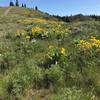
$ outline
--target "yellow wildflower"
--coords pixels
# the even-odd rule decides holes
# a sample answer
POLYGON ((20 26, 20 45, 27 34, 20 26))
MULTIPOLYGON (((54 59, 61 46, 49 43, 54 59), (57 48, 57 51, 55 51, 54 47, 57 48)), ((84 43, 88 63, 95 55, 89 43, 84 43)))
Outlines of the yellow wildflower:
POLYGON ((96 37, 92 36, 91 35, 91 39, 96 39, 96 37))
POLYGON ((85 41, 84 40, 80 40, 80 43, 85 43, 85 41))
POLYGON ((65 48, 61 48, 61 52, 60 50, 61 54, 65 55, 65 48))
POLYGON ((20 34, 23 36, 26 34, 23 32, 20 34))
POLYGON ((19 33, 17 33, 16 36, 21 36, 21 34, 19 33))
POLYGON ((54 47, 51 45, 50 44, 49 49, 52 49, 54 47))
POLYGON ((43 29, 37 26, 36 26, 32 28, 32 32, 34 33, 39 32, 41 32, 43 29))
POLYGON ((26 39, 30 39, 30 36, 26 36, 26 39))
POLYGON ((98 50, 100 47, 100 40, 96 39, 97 38, 93 36, 92 35, 90 39, 86 41, 87 40, 80 40, 80 42, 77 46, 80 48, 82 48, 88 50, 94 48, 92 47, 96 47, 98 50))

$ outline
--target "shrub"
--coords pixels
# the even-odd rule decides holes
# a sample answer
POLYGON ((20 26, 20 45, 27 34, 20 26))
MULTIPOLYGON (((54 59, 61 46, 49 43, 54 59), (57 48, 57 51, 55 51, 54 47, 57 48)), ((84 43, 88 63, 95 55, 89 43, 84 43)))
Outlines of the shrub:
POLYGON ((41 86, 43 79, 43 73, 42 69, 35 65, 34 65, 28 69, 31 71, 28 73, 30 75, 30 79, 32 80, 30 80, 34 89, 37 89, 42 88, 42 84, 41 86))
POLYGON ((14 70, 9 76, 7 81, 6 82, 7 86, 6 84, 6 90, 8 93, 9 97, 15 98, 17 98, 15 99, 20 98, 20 96, 23 96, 25 92, 25 89, 29 83, 30 78, 27 74, 25 69, 21 68, 17 68, 19 69, 16 69, 16 71, 14 70))
POLYGON ((10 67, 14 67, 15 62, 16 64, 15 58, 16 60, 16 56, 14 52, 13 52, 7 51, 9 52, 6 52, 2 54, 1 53, 0 60, 0 72, 4 72, 4 71, 9 69, 10 67))
POLYGON ((83 93, 85 92, 81 89, 77 90, 79 89, 73 88, 61 88, 63 89, 59 89, 61 90, 56 94, 52 96, 51 95, 51 100, 95 100, 94 97, 95 97, 91 92, 89 93, 83 93))
POLYGON ((52 87, 56 90, 58 86, 62 86, 64 83, 63 84, 64 80, 63 71, 61 69, 58 65, 52 65, 51 68, 45 70, 44 78, 44 82, 45 88, 49 88, 52 87))
POLYGON ((46 67, 44 68, 48 68, 53 64, 55 65, 60 64, 58 65, 63 66, 67 63, 66 59, 67 60, 66 52, 65 48, 62 48, 50 46, 49 47, 47 54, 46 54, 44 62, 43 61, 42 66, 46 67))

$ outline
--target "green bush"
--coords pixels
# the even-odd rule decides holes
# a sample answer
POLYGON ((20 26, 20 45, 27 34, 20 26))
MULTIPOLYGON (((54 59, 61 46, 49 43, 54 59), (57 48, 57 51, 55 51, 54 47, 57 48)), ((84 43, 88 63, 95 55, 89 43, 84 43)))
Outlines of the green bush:
POLYGON ((29 83, 30 78, 27 74, 26 70, 23 68, 19 68, 15 70, 9 75, 7 82, 6 80, 7 87, 6 85, 6 89, 9 95, 13 97, 17 97, 16 98, 22 95, 23 97, 25 89, 29 83))
POLYGON ((0 72, 5 72, 3 71, 10 69, 8 68, 13 68, 15 63, 16 63, 15 58, 16 60, 16 56, 14 52, 13 52, 7 51, 9 52, 6 52, 2 54, 1 53, 0 60, 0 72))
POLYGON ((51 100, 94 100, 94 95, 90 92, 91 93, 86 93, 81 89, 77 90, 79 89, 73 88, 63 88, 61 89, 60 89, 58 93, 52 96, 51 95, 51 100))
POLYGON ((57 65, 52 65, 51 68, 45 70, 44 79, 44 84, 46 88, 50 88, 51 87, 55 88, 55 91, 59 85, 60 86, 64 85, 63 81, 64 82, 63 70, 62 72, 61 68, 57 65))
POLYGON ((34 65, 29 68, 30 72, 27 74, 29 74, 31 83, 34 89, 42 88, 41 83, 42 85, 43 77, 43 73, 42 69, 35 65, 34 65))

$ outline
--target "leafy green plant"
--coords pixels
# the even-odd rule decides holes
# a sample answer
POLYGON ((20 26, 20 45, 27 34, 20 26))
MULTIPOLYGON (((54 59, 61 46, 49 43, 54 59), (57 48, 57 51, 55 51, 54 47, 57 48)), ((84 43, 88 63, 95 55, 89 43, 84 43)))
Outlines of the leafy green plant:
POLYGON ((44 79, 44 84, 46 88, 48 88, 52 87, 56 90, 58 86, 62 86, 64 83, 63 84, 64 80, 63 71, 61 69, 58 65, 52 65, 51 68, 45 70, 44 79))
POLYGON ((89 93, 83 93, 85 92, 81 89, 79 90, 73 87, 74 88, 66 88, 62 89, 64 88, 60 89, 60 92, 59 90, 58 94, 53 95, 51 98, 51 100, 63 100, 61 99, 66 100, 94 100, 94 96, 95 97, 91 92, 89 93))

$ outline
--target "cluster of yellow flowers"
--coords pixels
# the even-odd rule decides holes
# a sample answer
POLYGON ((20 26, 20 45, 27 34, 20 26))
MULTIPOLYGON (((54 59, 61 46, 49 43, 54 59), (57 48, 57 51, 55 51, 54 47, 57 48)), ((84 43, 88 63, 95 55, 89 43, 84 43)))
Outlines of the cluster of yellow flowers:
POLYGON ((51 45, 49 46, 49 50, 53 49, 51 50, 56 49, 57 49, 57 52, 58 50, 60 54, 65 55, 66 53, 66 52, 65 48, 61 47, 63 48, 59 48, 51 45))
POLYGON ((33 21, 39 23, 43 23, 47 22, 47 20, 42 18, 34 18, 33 21))
POLYGON ((26 34, 26 31, 22 29, 18 29, 16 32, 16 36, 20 36, 18 37, 23 36, 26 34))
POLYGON ((80 40, 80 44, 79 42, 78 47, 86 49, 93 49, 91 48, 95 47, 100 49, 100 40, 96 39, 96 37, 90 36, 92 37, 88 40, 80 40))
POLYGON ((43 28, 36 26, 32 28, 32 33, 37 33, 43 31, 43 28))
POLYGON ((36 23, 44 23, 48 21, 42 18, 25 18, 27 19, 23 19, 16 21, 19 23, 27 24, 36 23))
POLYGON ((42 27, 36 26, 32 28, 32 31, 33 35, 39 36, 38 35, 42 37, 40 38, 48 38, 48 33, 50 32, 47 31, 45 27, 42 27))
POLYGON ((55 46, 49 45, 49 49, 51 49, 55 46))
POLYGON ((96 39, 97 38, 92 36, 90 40, 90 41, 92 44, 93 45, 99 47, 100 47, 100 40, 96 39))
POLYGON ((61 51, 61 54, 65 55, 65 48, 61 48, 60 53, 61 51))
POLYGON ((70 32, 69 28, 64 27, 63 24, 57 23, 56 24, 52 24, 52 29, 51 30, 56 33, 59 34, 59 33, 62 34, 69 33, 70 32))
POLYGON ((26 36, 26 39, 30 39, 31 37, 30 36, 26 36))
POLYGON ((50 20, 52 21, 49 20, 49 21, 45 19, 39 18, 29 18, 31 19, 27 19, 27 21, 31 21, 30 20, 34 22, 35 23, 36 21, 36 26, 33 26, 30 31, 32 32, 30 33, 32 33, 30 37, 27 33, 28 32, 26 32, 23 30, 19 30, 15 33, 18 33, 16 35, 19 37, 23 37, 27 39, 34 38, 32 37, 38 38, 45 39, 49 38, 49 36, 52 38, 54 32, 54 36, 58 38, 61 37, 61 38, 65 36, 66 34, 70 32, 69 28, 67 28, 65 24, 63 23, 65 22, 58 22, 54 21, 50 20), (42 22, 47 22, 43 24, 43 25, 39 23, 44 23, 42 22))
POLYGON ((26 34, 26 31, 22 29, 18 29, 16 32, 16 37, 23 37, 29 40, 31 37, 30 36, 26 34))
POLYGON ((51 24, 49 23, 54 23, 54 24, 58 22, 60 23, 64 23, 61 21, 59 21, 55 19, 56 20, 50 20, 43 18, 32 18, 28 17, 30 18, 23 19, 16 21, 19 23, 25 24, 38 23, 46 23, 51 24))

